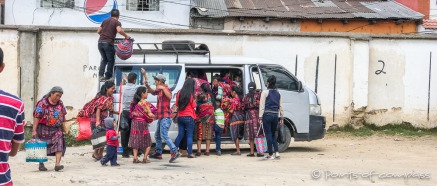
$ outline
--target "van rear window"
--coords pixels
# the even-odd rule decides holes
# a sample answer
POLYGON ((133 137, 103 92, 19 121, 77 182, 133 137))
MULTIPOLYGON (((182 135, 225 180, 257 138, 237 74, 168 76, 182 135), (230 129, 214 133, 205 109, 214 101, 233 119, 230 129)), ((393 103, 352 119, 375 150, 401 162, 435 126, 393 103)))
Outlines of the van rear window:
POLYGON ((172 66, 150 65, 146 65, 144 66, 116 66, 115 75, 115 80, 117 87, 119 86, 122 80, 123 74, 124 74, 128 75, 131 71, 137 74, 137 78, 136 83, 137 85, 141 85, 145 84, 143 83, 145 79, 144 78, 141 74, 141 68, 144 68, 148 77, 148 82, 151 87, 155 89, 156 87, 153 77, 154 76, 158 74, 162 74, 167 78, 166 83, 172 91, 175 88, 178 82, 182 68, 183 67, 178 65, 172 66))

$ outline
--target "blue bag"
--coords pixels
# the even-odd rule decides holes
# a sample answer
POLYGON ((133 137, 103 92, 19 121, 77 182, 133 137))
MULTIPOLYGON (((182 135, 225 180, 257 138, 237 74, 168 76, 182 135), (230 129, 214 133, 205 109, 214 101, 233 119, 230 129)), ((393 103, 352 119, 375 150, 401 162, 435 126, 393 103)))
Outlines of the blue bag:
POLYGON ((26 157, 26 162, 40 162, 38 163, 46 162, 48 161, 47 156, 47 143, 39 139, 31 139, 25 143, 26 157))

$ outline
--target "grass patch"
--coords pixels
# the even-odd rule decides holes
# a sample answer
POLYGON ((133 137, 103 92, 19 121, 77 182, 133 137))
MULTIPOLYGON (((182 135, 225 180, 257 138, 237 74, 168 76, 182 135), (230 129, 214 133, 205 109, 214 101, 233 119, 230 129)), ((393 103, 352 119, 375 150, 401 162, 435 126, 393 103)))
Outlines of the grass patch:
POLYGON ((389 124, 382 126, 377 126, 374 124, 365 124, 357 130, 350 124, 337 128, 339 129, 328 130, 327 134, 332 135, 338 135, 340 134, 361 137, 365 137, 375 135, 384 136, 395 136, 414 137, 433 136, 437 136, 437 127, 429 129, 415 127, 408 123, 403 123, 399 124, 389 124))
POLYGON ((80 141, 76 141, 76 139, 74 137, 70 135, 66 135, 64 138, 65 142, 67 147, 71 147, 80 146, 91 145, 91 141, 89 140, 80 141))
MULTIPOLYGON (((71 147, 80 146, 91 145, 91 141, 89 140, 80 141, 76 141, 76 140, 73 136, 69 135, 64 135, 64 137, 65 143, 67 147, 71 147)), ((26 126, 25 129, 24 134, 25 132, 25 142, 26 142, 31 139, 32 139, 32 127, 30 127, 26 126)), ((25 150, 24 144, 23 143, 20 147, 20 150, 25 150)))

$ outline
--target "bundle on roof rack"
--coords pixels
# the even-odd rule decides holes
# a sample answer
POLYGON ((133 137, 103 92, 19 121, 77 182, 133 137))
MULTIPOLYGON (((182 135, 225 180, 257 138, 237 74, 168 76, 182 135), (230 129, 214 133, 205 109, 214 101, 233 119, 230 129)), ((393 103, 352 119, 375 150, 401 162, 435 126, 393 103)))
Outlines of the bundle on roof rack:
POLYGON ((118 43, 115 48, 116 49, 116 53, 119 58, 123 60, 127 60, 128 59, 132 56, 133 52, 133 45, 134 39, 132 38, 128 39, 125 39, 118 43))

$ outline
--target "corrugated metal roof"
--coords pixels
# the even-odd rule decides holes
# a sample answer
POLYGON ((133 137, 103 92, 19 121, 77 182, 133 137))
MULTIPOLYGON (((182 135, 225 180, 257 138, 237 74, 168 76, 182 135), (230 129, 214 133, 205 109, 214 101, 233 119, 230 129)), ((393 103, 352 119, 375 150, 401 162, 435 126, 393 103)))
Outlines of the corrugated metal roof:
POLYGON ((392 1, 388 1, 384 2, 381 2, 377 4, 376 3, 368 2, 361 2, 363 5, 372 10, 377 14, 378 14, 387 19, 388 18, 393 18, 414 19, 421 19, 423 16, 423 14, 416 12, 415 11, 410 9, 399 3, 392 1))
POLYGON ((332 1, 316 0, 310 0, 318 7, 337 7, 332 1))
POLYGON ((194 17, 212 17, 210 18, 217 17, 225 17, 229 16, 229 15, 226 4, 223 0, 192 0, 192 7, 197 11, 191 11, 191 16, 194 17))
POLYGON ((424 15, 414 11, 392 0, 385 1, 375 0, 289 0, 193 0, 193 6, 196 11, 192 12, 192 17, 260 17, 283 18, 297 18, 320 19, 351 19, 355 18, 364 19, 421 19, 424 15))

